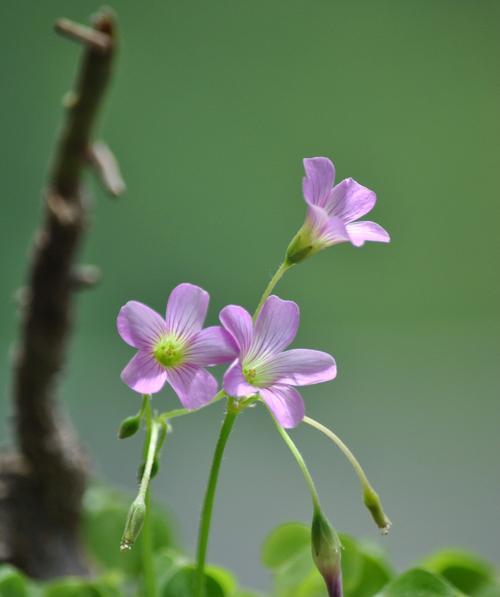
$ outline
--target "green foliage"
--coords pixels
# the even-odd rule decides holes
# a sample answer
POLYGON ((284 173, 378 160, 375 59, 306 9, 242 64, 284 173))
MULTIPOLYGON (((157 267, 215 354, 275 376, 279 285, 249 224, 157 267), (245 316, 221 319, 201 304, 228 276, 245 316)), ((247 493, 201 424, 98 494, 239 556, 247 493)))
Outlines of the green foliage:
MULTIPOLYGON (((478 557, 458 550, 441 551, 423 560, 420 568, 413 569, 396 576, 383 551, 375 544, 357 540, 346 535, 340 535, 342 546, 342 569, 345 597, 500 597, 500 585, 492 565, 478 557)), ((119 545, 130 501, 118 492, 97 486, 88 491, 85 501, 84 534, 89 553, 102 572, 102 576, 95 579, 66 578, 44 583, 34 583, 10 565, 0 566, 0 597, 134 597, 142 595, 141 539, 130 552, 120 552, 119 545)), ((262 562, 272 575, 273 589, 266 597, 327 597, 324 581, 316 569, 312 560, 310 528, 305 524, 294 522, 283 524, 274 529, 264 541, 261 553, 262 562)), ((155 556, 154 562, 158 591, 157 597, 193 597, 194 562, 181 551, 173 547, 171 525, 163 512, 155 511, 153 515, 154 548, 155 556)), ((209 565, 206 570, 206 597, 264 597, 253 591, 240 588, 234 574, 222 568, 209 565)))
POLYGON ((38 589, 31 584, 20 572, 13 567, 8 565, 0 566, 0 597, 38 597, 39 595, 38 589))
POLYGON ((115 581, 103 579, 96 581, 89 581, 76 578, 68 578, 56 581, 46 585, 43 592, 43 597, 120 597, 122 594, 115 581))
POLYGON ((473 596, 479 595, 490 585, 494 582, 494 568, 489 563, 474 555, 466 552, 455 550, 444 550, 424 560, 423 565, 424 568, 442 576, 465 594, 473 596))
MULTIPOLYGON (((271 571, 275 586, 275 594, 281 597, 324 597, 326 593, 323 579, 315 569, 311 555, 310 528, 302 523, 285 523, 271 532, 264 542, 261 555, 263 564, 271 571)), ((383 554, 371 546, 357 541, 346 535, 340 535, 342 546, 342 569, 345 597, 371 597, 386 584, 393 574, 383 554)))
POLYGON ((403 574, 388 584, 381 592, 377 594, 377 597, 459 597, 464 595, 451 585, 444 579, 428 571, 417 568, 409 571, 403 574))

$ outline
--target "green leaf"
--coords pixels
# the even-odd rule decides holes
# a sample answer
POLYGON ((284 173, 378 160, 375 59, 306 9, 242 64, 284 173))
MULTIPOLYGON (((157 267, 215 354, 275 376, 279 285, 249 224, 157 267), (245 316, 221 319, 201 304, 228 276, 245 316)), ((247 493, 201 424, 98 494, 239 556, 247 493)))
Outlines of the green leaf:
POLYGON ((349 536, 341 533, 339 536, 343 548, 341 556, 341 562, 344 590, 347 595, 350 595, 359 585, 361 581, 364 563, 363 555, 360 550, 358 542, 349 536))
POLYGON ((314 566, 311 553, 310 528, 302 523, 293 522, 280 525, 271 532, 264 541, 261 552, 262 564, 272 571, 275 583, 275 592, 279 595, 288 595, 290 588, 295 587, 309 575, 314 566))
MULTIPOLYGON (((344 591, 345 597, 371 597, 385 585, 391 576, 389 569, 382 555, 371 547, 367 547, 346 535, 339 535, 343 546, 342 557, 342 564, 344 591)), ((313 568, 309 574, 294 590, 289 592, 290 597, 326 597, 325 583, 318 571, 313 568)))
POLYGON ((464 595, 451 585, 444 579, 425 570, 416 568, 409 571, 396 578, 385 587, 382 591, 377 594, 377 597, 461 597, 464 595))
MULTIPOLYGON (((131 500, 119 492, 102 486, 94 486, 85 494, 84 505, 83 536, 87 549, 98 565, 107 570, 120 570, 131 576, 137 576, 140 572, 142 567, 141 556, 141 535, 131 551, 121 553, 119 547, 131 500)), ((164 513, 153 507, 152 516, 154 551, 172 545, 172 532, 164 513)))
MULTIPOLYGON (((173 572, 160 588, 159 593, 159 597, 192 597, 195 578, 195 566, 188 564, 179 568, 173 572)), ((205 597, 232 597, 234 594, 236 583, 234 579, 229 572, 216 568, 208 567, 206 571, 206 586, 205 597)))
POLYGON ((495 585, 490 585, 485 587, 482 589, 477 593, 477 597, 500 597, 500 585, 498 584, 493 584, 495 585))
POLYGON ((277 527, 268 535, 263 544, 261 552, 261 560, 264 566, 272 570, 276 570, 292 559, 303 553, 305 549, 310 550, 310 531, 309 527, 301 523, 292 522, 283 524, 277 527))
POLYGON ((0 568, 0 597, 34 597, 39 595, 39 590, 31 584, 27 578, 18 570, 12 566, 8 565, 2 565, 0 568))
POLYGON ((469 553, 457 550, 444 550, 430 557, 423 562, 423 567, 430 571, 441 575, 460 590, 468 595, 475 596, 484 588, 492 583, 494 579, 494 568, 486 561, 476 556, 469 553))
POLYGON ((120 597, 121 593, 117 586, 118 582, 118 578, 111 576, 95 580, 87 580, 74 577, 65 578, 50 582, 44 585, 43 597, 120 597))
POLYGON ((362 542, 358 544, 363 560, 361 573, 359 580, 358 585, 346 594, 346 597, 372 597, 384 587, 394 575, 392 569, 386 559, 386 555, 377 545, 362 542))

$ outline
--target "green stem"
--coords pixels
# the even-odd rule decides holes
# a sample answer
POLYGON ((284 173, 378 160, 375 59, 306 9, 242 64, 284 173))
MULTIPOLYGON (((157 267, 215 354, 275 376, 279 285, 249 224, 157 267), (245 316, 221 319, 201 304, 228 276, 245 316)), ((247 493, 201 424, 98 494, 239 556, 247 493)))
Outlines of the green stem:
POLYGON ((302 455, 289 435, 282 427, 271 413, 271 415, 279 434, 292 453, 297 462, 306 482, 312 499, 314 511, 321 511, 319 500, 319 496, 316 487, 302 455))
POLYGON ((330 439, 340 449, 352 466, 355 472, 358 477, 363 489, 366 487, 372 487, 364 471, 359 462, 344 442, 331 430, 317 421, 309 417, 305 416, 303 422, 317 429, 330 439))
POLYGON ((152 528, 150 492, 149 488, 146 492, 145 501, 146 509, 142 537, 142 561, 145 597, 156 597, 157 593, 156 580, 156 576, 153 563, 154 554, 153 535, 152 528))
POLYGON ((194 593, 195 597, 204 597, 205 591, 205 577, 204 573, 210 528, 211 521, 214 502, 220 468, 225 447, 230 434, 239 411, 238 409, 234 408, 234 401, 230 398, 228 402, 228 409, 224 420, 221 429, 215 450, 208 483, 206 491, 201 515, 197 549, 197 558, 194 593))
POLYGON ((271 279, 264 291, 258 305, 253 317, 254 321, 256 320, 265 302, 270 295, 273 290, 285 273, 293 264, 289 264, 284 261, 280 265, 271 279))
POLYGON ((303 422, 307 424, 323 433, 327 437, 340 449, 352 466, 361 484, 365 504, 370 511, 378 527, 385 533, 389 531, 391 523, 385 514, 379 496, 369 481, 365 472, 357 459, 345 443, 331 430, 317 421, 309 417, 305 416, 303 422))
POLYGON ((145 447, 145 453, 146 460, 143 475, 141 481, 138 495, 136 499, 140 501, 144 499, 145 507, 145 512, 142 543, 142 557, 145 597, 156 597, 156 577, 153 565, 153 555, 154 551, 151 521, 151 510, 149 486, 153 464, 156 454, 160 427, 158 423, 154 421, 152 411, 150 399, 148 399, 144 406, 147 433, 145 447))
POLYGON ((151 474, 158 445, 160 427, 159 423, 153 420, 151 405, 148 400, 145 411, 147 431, 145 446, 145 456, 146 460, 138 494, 138 498, 146 499, 146 496, 151 478, 151 474))
POLYGON ((179 417, 196 412, 214 403, 219 401, 226 396, 224 390, 220 390, 214 397, 210 402, 202 406, 197 409, 191 410, 183 408, 180 409, 176 409, 162 413, 157 417, 162 419, 165 422, 171 419, 179 417))

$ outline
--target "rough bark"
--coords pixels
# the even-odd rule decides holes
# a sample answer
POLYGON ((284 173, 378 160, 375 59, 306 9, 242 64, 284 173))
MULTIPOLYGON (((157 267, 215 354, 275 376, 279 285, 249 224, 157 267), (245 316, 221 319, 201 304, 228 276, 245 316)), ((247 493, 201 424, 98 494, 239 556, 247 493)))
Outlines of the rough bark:
MULTIPOLYGON (((36 233, 26 287, 23 293, 22 322, 13 365, 12 397, 15 423, 14 428, 17 452, 3 457, 0 463, 0 559, 15 565, 37 579, 73 574, 88 574, 88 568, 79 535, 82 499, 86 483, 88 464, 75 432, 67 417, 61 414, 56 398, 58 379, 66 360, 74 313, 75 291, 92 283, 92 276, 76 267, 75 263, 87 226, 87 206, 82 180, 83 172, 92 161, 92 132, 110 75, 116 43, 115 21, 111 12, 102 12, 95 18, 92 29, 64 20, 55 25, 58 31, 80 42, 84 48, 76 85, 65 101, 66 115, 57 144, 45 194, 43 223, 36 233)), ((116 182, 115 171, 110 174, 116 182)))

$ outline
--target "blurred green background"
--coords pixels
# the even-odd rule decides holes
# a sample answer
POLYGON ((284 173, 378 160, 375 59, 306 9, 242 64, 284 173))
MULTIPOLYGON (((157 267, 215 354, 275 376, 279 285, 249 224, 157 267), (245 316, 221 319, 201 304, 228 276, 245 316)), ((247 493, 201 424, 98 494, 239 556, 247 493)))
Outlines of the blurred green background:
MULTIPOLYGON (((338 359, 339 375, 333 383, 304 389, 309 414, 335 429, 357 453, 382 496, 395 527, 388 538, 379 538, 361 504, 357 482, 348 465, 327 440, 305 427, 293 433, 316 477, 328 516, 345 532, 379 540, 402 566, 441 546, 458 545, 498 559, 500 474, 498 462, 500 319, 498 163, 500 146, 500 4, 495 0, 192 0, 115 1, 123 43, 100 131, 118 155, 129 187, 124 199, 109 201, 91 179, 95 199, 94 222, 82 259, 103 267, 103 284, 79 297, 78 323, 63 389, 69 410, 94 461, 96 475, 133 490, 140 444, 116 440, 117 422, 137 409, 138 399, 118 378, 132 352, 115 334, 115 317, 121 304, 134 297, 161 311, 173 285, 190 280, 211 292, 210 325, 223 305, 236 302, 252 309, 306 211, 301 194, 302 157, 325 154, 335 161, 339 180, 350 175, 377 192, 378 203, 371 217, 391 231, 392 244, 333 247, 289 272, 277 292, 300 303, 303 323, 295 345, 330 351, 338 359)), ((72 85, 79 48, 52 33, 53 20, 61 15, 84 21, 98 6, 89 0, 4 0, 0 3, 2 172, 0 326, 2 438, 9 436, 9 356, 18 325, 12 295, 23 283, 29 246, 39 219, 41 190, 61 113, 61 97, 72 85)), ((242 415, 224 461, 209 559, 230 567, 248 584, 264 586, 267 578, 259 563, 258 547, 270 527, 288 519, 309 520, 310 504, 300 475, 262 407, 242 415)), ((179 421, 165 449, 161 475, 154 483, 154 494, 176 514, 180 538, 193 550, 203 490, 221 416, 221 404, 179 421)), ((167 390, 156 398, 161 408, 174 407, 177 399, 167 390)))

